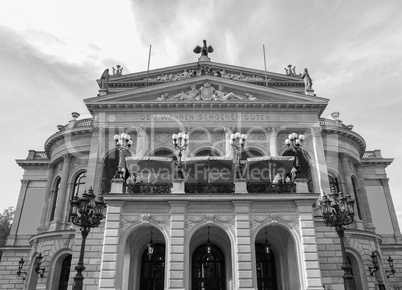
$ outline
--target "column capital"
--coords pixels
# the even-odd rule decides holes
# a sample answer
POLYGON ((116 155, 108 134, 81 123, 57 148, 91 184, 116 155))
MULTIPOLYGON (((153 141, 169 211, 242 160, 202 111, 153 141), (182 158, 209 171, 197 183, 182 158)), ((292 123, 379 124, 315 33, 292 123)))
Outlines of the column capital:
POLYGON ((320 126, 312 126, 310 130, 311 130, 311 134, 315 137, 321 137, 321 133, 322 129, 320 126))
POLYGON ((388 186, 389 184, 389 178, 382 178, 380 179, 383 186, 388 186))
POLYGON ((67 161, 72 161, 70 160, 74 157, 69 153, 65 153, 67 154, 63 154, 62 157, 65 163, 67 161))
POLYGON ((345 152, 340 152, 339 155, 342 159, 344 159, 348 160, 350 158, 350 154, 349 154, 345 152))
POLYGON ((93 127, 92 130, 93 135, 95 133, 99 133, 100 132, 100 128, 98 127, 93 127))
POLYGON ((234 128, 234 127, 223 126, 223 129, 227 138, 232 134, 233 134, 234 128))
POLYGON ((268 134, 272 137, 276 137, 281 130, 281 128, 279 127, 265 127, 265 129, 267 133, 268 134))

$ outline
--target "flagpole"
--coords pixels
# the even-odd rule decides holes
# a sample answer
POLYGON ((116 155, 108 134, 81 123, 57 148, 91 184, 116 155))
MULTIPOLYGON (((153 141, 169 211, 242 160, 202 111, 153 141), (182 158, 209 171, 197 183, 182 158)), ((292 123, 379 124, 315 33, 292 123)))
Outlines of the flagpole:
POLYGON ((263 50, 264 60, 265 74, 265 78, 266 86, 268 87, 267 73, 266 62, 265 47, 264 43, 263 46, 263 50))
POLYGON ((146 87, 148 86, 148 82, 149 70, 150 64, 151 50, 151 46, 150 44, 149 51, 148 66, 147 70, 147 74, 146 87))

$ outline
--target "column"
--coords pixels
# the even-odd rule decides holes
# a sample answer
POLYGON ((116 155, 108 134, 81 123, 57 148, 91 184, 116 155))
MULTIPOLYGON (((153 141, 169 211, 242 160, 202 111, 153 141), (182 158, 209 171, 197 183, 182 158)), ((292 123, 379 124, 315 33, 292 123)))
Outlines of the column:
POLYGON ((23 209, 28 186, 29 182, 29 180, 21 180, 21 186, 19 196, 17 203, 16 210, 14 215, 14 219, 11 228, 10 233, 7 239, 7 246, 13 246, 18 232, 18 229, 23 209))
POLYGON ((63 212, 65 207, 64 206, 67 201, 67 189, 70 166, 72 158, 72 155, 66 153, 63 157, 64 161, 63 162, 63 167, 61 175, 59 194, 58 195, 56 205, 55 216, 52 224, 56 224, 52 228, 52 230, 56 230, 60 229, 60 225, 61 225, 64 212, 63 212))
POLYGON ((354 193, 353 186, 351 178, 351 171, 349 165, 349 159, 350 155, 346 153, 340 153, 342 167, 343 173, 343 177, 345 181, 347 193, 348 193, 355 198, 354 193))
POLYGON ((43 232, 45 229, 46 223, 46 219, 49 208, 49 203, 51 199, 52 185, 55 173, 56 166, 54 164, 50 164, 52 165, 49 165, 48 176, 44 199, 41 214, 38 230, 38 233, 43 232))
POLYGON ((225 134, 225 151, 226 157, 230 157, 232 158, 234 157, 232 145, 230 143, 230 137, 232 133, 233 135, 233 128, 228 127, 224 126, 223 126, 225 134))
POLYGON ((385 197, 389 211, 391 220, 392 222, 393 229, 396 236, 401 236, 400 228, 399 227, 398 220, 396 214, 394 205, 392 199, 389 187, 389 179, 387 178, 381 178, 381 180, 384 190, 385 197))
POLYGON ((86 182, 85 187, 87 191, 92 185, 95 194, 101 192, 101 186, 103 171, 103 162, 102 157, 105 150, 105 133, 104 128, 94 127, 92 133, 90 149, 90 153, 88 157, 88 161, 86 177, 86 182))
POLYGON ((143 157, 146 153, 148 149, 148 135, 147 135, 149 128, 145 126, 139 126, 135 129, 137 129, 137 137, 136 152, 136 156, 139 157, 143 157))
POLYGON ((316 174, 311 174, 314 176, 318 176, 318 179, 316 180, 313 179, 314 191, 317 192, 324 192, 328 193, 330 192, 328 176, 328 170, 326 165, 324 149, 321 133, 321 126, 312 126, 311 129, 311 133, 313 138, 312 143, 312 147, 314 154, 312 157, 312 161, 314 166, 310 169, 316 171, 316 174))
POLYGON ((301 238, 301 247, 302 251, 301 255, 304 262, 301 266, 301 270, 305 272, 304 273, 305 284, 303 289, 310 290, 323 290, 323 286, 319 261, 318 249, 317 245, 314 221, 312 209, 312 200, 295 200, 298 209, 299 217, 300 228, 301 238))
POLYGON ((116 281, 115 281, 117 266, 116 262, 117 260, 118 252, 120 220, 124 203, 124 201, 106 201, 107 205, 107 210, 103 243, 101 263, 101 270, 100 274, 99 289, 116 289, 116 281))
POLYGON ((250 209, 251 201, 233 201, 235 212, 235 221, 236 239, 234 247, 235 257, 234 265, 235 271, 235 289, 252 290, 256 289, 253 284, 252 257, 251 249, 250 216, 250 209))
POLYGON ((185 256, 184 250, 185 238, 185 220, 187 201, 169 201, 170 206, 171 220, 171 231, 170 250, 166 249, 170 252, 170 257, 168 269, 168 276, 167 278, 168 284, 166 289, 178 289, 182 290, 189 289, 190 283, 189 278, 191 275, 189 271, 191 271, 191 264, 185 267, 185 260, 188 260, 185 256), (186 277, 188 281, 185 281, 185 277, 186 277))
POLYGON ((278 156, 278 139, 277 137, 280 130, 280 128, 278 127, 268 127, 267 130, 269 135, 270 147, 270 155, 273 156, 278 156))
POLYGON ((364 221, 367 225, 368 229, 375 230, 369 205, 369 203, 366 190, 365 185, 362 169, 362 165, 360 162, 357 166, 357 171, 356 171, 359 184, 359 194, 361 198, 361 204, 362 210, 364 217, 364 221))

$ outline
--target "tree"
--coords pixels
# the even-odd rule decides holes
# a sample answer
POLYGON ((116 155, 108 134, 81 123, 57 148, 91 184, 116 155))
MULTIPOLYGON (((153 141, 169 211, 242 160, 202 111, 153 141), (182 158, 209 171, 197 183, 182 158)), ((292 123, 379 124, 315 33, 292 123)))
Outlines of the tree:
MULTIPOLYGON (((11 207, 4 209, 2 215, 0 212, 0 247, 1 247, 5 246, 11 229, 12 222, 14 217, 15 209, 14 207, 11 207)), ((2 253, 0 250, 0 261, 1 259, 2 253)))

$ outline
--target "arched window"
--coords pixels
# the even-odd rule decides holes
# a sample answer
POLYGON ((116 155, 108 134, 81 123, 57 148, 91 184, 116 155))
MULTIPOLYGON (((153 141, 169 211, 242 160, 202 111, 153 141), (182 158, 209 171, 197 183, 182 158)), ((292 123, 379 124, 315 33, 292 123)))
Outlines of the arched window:
POLYGON ((81 172, 76 178, 74 184, 73 195, 72 197, 76 196, 78 194, 79 199, 82 195, 85 189, 86 174, 85 170, 84 172, 81 172))
POLYGON ((333 187, 337 193, 338 191, 339 193, 339 187, 338 180, 337 178, 330 175, 328 175, 329 183, 331 191, 333 187))
POLYGON ((141 274, 140 289, 147 290, 163 290, 164 288, 165 259, 165 245, 158 243, 154 245, 154 252, 150 258, 148 254, 148 249, 145 250, 142 256, 141 274))
POLYGON ((237 168, 236 169, 236 178, 245 178, 245 170, 247 159, 247 158, 260 157, 264 155, 259 151, 254 149, 252 149, 248 148, 248 149, 241 152, 239 163, 237 168))
POLYGON ((207 156, 220 156, 220 153, 216 150, 212 148, 210 149, 205 149, 200 151, 195 154, 196 157, 207 156))
POLYGON ((192 260, 192 289, 197 290, 221 290, 225 289, 225 272, 224 257, 223 253, 219 247, 215 245, 211 244, 203 244, 197 248, 194 252, 192 260))
POLYGON ((158 149, 151 155, 157 157, 162 157, 173 158, 174 161, 178 160, 177 159, 177 158, 173 151, 166 149, 158 149))
POLYGON ((50 221, 53 221, 55 213, 57 203, 57 199, 59 194, 61 178, 58 177, 55 183, 55 185, 53 191, 53 197, 51 211, 50 217, 50 221))
POLYGON ((359 202, 359 194, 357 182, 354 176, 352 176, 352 183, 354 194, 356 206, 359 218, 362 218, 360 205, 359 202))

